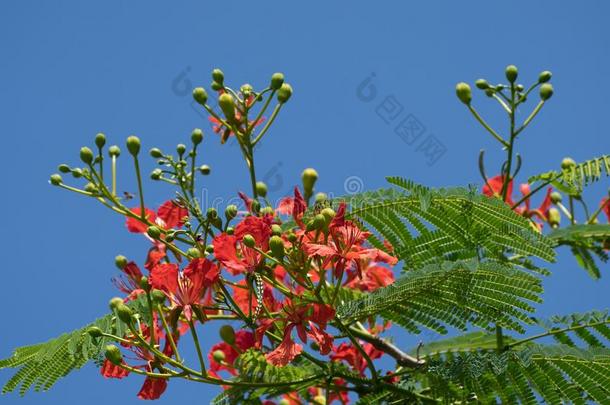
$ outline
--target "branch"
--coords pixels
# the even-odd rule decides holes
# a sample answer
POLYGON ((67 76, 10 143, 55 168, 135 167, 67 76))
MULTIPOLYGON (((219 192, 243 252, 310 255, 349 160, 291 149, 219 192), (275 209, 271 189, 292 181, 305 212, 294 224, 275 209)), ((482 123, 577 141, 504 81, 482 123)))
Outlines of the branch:
POLYGON ((384 352, 395 359, 400 366, 412 368, 418 368, 426 364, 426 361, 409 355, 404 352, 393 344, 379 337, 373 335, 363 330, 351 327, 348 330, 361 339, 373 345, 375 348, 384 352))

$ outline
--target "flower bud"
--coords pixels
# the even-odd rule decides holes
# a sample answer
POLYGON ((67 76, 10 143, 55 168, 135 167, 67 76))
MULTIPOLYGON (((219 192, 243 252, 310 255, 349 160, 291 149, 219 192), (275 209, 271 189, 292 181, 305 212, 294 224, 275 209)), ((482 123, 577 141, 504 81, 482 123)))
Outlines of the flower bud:
POLYGON ((552 192, 550 196, 551 202, 554 204, 560 203, 562 200, 562 195, 558 192, 552 192))
POLYGON ((290 405, 290 401, 288 399, 285 398, 281 399, 278 403, 278 405, 290 405))
POLYGON ((212 79, 216 82, 222 85, 224 82, 224 73, 219 69, 217 68, 212 71, 212 79))
POLYGON ((75 178, 81 178, 83 174, 82 170, 79 168, 75 168, 71 170, 72 176, 75 178))
POLYGON ((541 85, 540 90, 540 97, 544 102, 552 97, 554 91, 553 86, 549 83, 545 83, 541 85))
POLYGON ((293 232, 291 232, 287 234, 287 239, 292 243, 296 242, 298 238, 293 232))
POLYGON ((229 221, 236 217, 238 212, 238 208, 236 205, 232 204, 230 205, 228 205, 225 209, 225 216, 228 221, 229 221))
POLYGON ((156 158, 154 159, 162 158, 163 156, 163 154, 161 150, 157 148, 151 148, 149 152, 151 157, 156 158))
POLYGON ((206 216, 208 220, 213 219, 218 217, 218 214, 216 209, 212 207, 211 207, 207 210, 206 215, 206 216))
POLYGON ((485 90, 485 92, 486 96, 491 97, 493 97, 494 93, 495 93, 493 89, 489 88, 485 90))
POLYGON ((52 185, 57 186, 61 184, 62 184, 63 180, 60 174, 53 174, 50 176, 50 180, 49 180, 52 185))
POLYGON ((259 213, 260 211, 260 202, 257 200, 252 200, 251 205, 251 209, 252 213, 259 213))
POLYGON ((159 180, 162 176, 162 170, 158 168, 157 168, 152 171, 150 176, 152 180, 159 180))
POLYGON ((191 139, 194 145, 197 145, 201 143, 203 139, 203 133, 201 129, 197 128, 196 128, 192 131, 191 138, 191 139))
POLYGON ((148 277, 144 276, 143 275, 139 282, 139 285, 141 289, 147 292, 149 292, 151 288, 150 281, 149 283, 148 277))
POLYGON ((106 142, 106 138, 104 134, 102 133, 98 133, 95 138, 95 143, 97 147, 101 149, 105 144, 106 142))
POLYGON ((223 84, 219 83, 215 81, 213 81, 210 86, 214 91, 221 91, 219 90, 223 89, 223 84))
POLYGON ((105 356, 107 360, 116 365, 121 365, 122 363, 122 354, 120 350, 117 346, 113 345, 107 345, 105 351, 105 356))
POLYGON ((215 350, 212 354, 212 356, 213 360, 217 363, 222 363, 225 359, 226 358, 225 353, 221 350, 215 350))
POLYGON ((165 302, 166 298, 166 296, 164 292, 160 290, 156 289, 153 289, 151 292, 151 297, 154 302, 158 304, 162 304, 165 302))
POLYGON ((203 175, 209 175, 211 171, 211 170, 210 166, 204 164, 199 167, 199 172, 203 175))
POLYGON ((226 232, 227 235, 234 235, 234 231, 235 231, 233 227, 227 227, 226 232))
POLYGON ((560 213, 558 209, 554 207, 551 207, 548 212, 548 221, 550 225, 554 228, 558 227, 560 223, 561 217, 560 213))
POLYGON ((313 403, 316 405, 326 405, 326 397, 323 395, 318 395, 313 398, 313 403))
POLYGON ((524 86, 521 84, 519 84, 515 86, 515 88, 517 91, 518 92, 523 92, 524 90, 524 86))
POLYGON ((148 227, 146 233, 147 231, 148 236, 149 236, 153 239, 157 240, 159 239, 161 235, 161 231, 159 227, 153 225, 148 227))
POLYGON ((124 303, 123 299, 119 297, 113 297, 109 302, 109 307, 113 312, 115 308, 124 303))
POLYGON ((284 75, 281 73, 274 73, 271 78, 270 88, 273 90, 279 90, 283 84, 284 82, 284 75))
POLYGON ((283 83, 277 92, 277 99, 280 104, 283 104, 289 100, 291 96, 293 91, 291 86, 287 83, 283 83))
POLYGON ((484 79, 477 79, 475 83, 476 87, 482 90, 485 90, 489 88, 490 87, 488 82, 484 79))
POLYGON ((316 214, 313 219, 314 225, 314 229, 319 230, 323 229, 326 223, 326 218, 325 216, 321 214, 316 214))
POLYGON ((206 254, 210 254, 214 253, 214 246, 211 244, 210 244, 206 246, 205 249, 206 254))
POLYGON ((125 256, 121 255, 117 255, 115 258, 115 264, 117 267, 117 268, 121 270, 125 268, 125 267, 128 263, 128 259, 125 256))
POLYGON ((275 213, 274 209, 271 207, 270 206, 266 206, 260 210, 260 212, 263 216, 268 215, 272 215, 272 217, 275 213))
POLYGON ((243 242, 245 246, 252 248, 254 247, 256 242, 253 236, 249 234, 245 234, 243 237, 242 242, 243 242))
POLYGON ((221 339, 225 342, 231 345, 235 344, 235 332, 233 328, 229 325, 223 325, 219 330, 219 334, 221 339))
POLYGON ((189 248, 186 253, 191 258, 197 258, 201 257, 201 252, 196 248, 189 248))
POLYGON ((284 243, 281 237, 276 235, 273 235, 269 240, 269 246, 273 256, 279 260, 283 259, 285 252, 284 247, 284 243))
POLYGON ((538 80, 539 83, 545 83, 551 80, 552 74, 550 71, 544 71, 540 73, 538 80))
POLYGON ((60 164, 58 167, 58 171, 62 173, 68 173, 72 170, 71 169, 68 165, 64 164, 60 164))
POLYGON ((518 76, 518 70, 516 66, 514 65, 508 65, 505 70, 505 74, 507 79, 510 83, 514 83, 518 76))
POLYGON ((464 104, 469 105, 472 99, 472 94, 470 86, 467 83, 461 82, 456 85, 456 94, 457 96, 464 104))
POLYGON ((271 227, 272 235, 280 235, 282 234, 282 230, 281 226, 277 224, 273 224, 271 227))
POLYGON ((306 168, 302 173, 302 182, 305 196, 311 196, 315 183, 318 178, 318 174, 316 170, 312 168, 306 168))
POLYGON ((264 182, 260 181, 256 183, 256 191, 258 196, 263 197, 263 198, 267 196, 268 189, 266 184, 264 182))
POLYGON ((99 327, 93 326, 87 329, 87 333, 93 338, 97 338, 102 336, 103 334, 103 332, 99 327))
POLYGON ((83 162, 87 164, 91 164, 93 161, 93 153, 91 149, 87 147, 82 147, 80 150, 80 157, 83 162))
POLYGON ((200 87, 198 87, 194 89, 192 94, 195 101, 201 105, 205 105, 207 101, 208 97, 207 93, 204 88, 200 87))
POLYGON ((126 305, 124 303, 120 303, 122 304, 117 305, 115 309, 118 317, 121 321, 127 324, 131 323, 132 321, 133 313, 131 309, 126 305))
POLYGON ((94 194, 98 192, 99 191, 97 187, 94 183, 93 183, 90 182, 85 185, 84 190, 90 193, 94 194))
POLYGON ((114 157, 113 156, 117 157, 119 156, 121 152, 119 147, 116 145, 112 145, 114 146, 109 147, 108 152, 110 157, 114 157))
POLYGON ((182 144, 178 144, 176 147, 176 150, 177 152, 180 156, 184 154, 186 150, 186 145, 182 144))
POLYGON ((135 136, 129 136, 126 141, 126 145, 129 152, 132 156, 136 157, 138 154, 140 150, 141 143, 139 138, 135 136))
POLYGON ((249 84, 244 84, 240 87, 240 91, 242 95, 246 98, 250 97, 253 91, 253 87, 249 84))
POLYGON ((336 213, 332 208, 328 207, 326 208, 325 208, 319 213, 324 217, 325 221, 325 224, 328 225, 332 220, 335 217, 336 213))
POLYGON ((227 93, 223 93, 218 99, 218 103, 225 116, 229 121, 233 121, 235 118, 235 107, 234 100, 233 96, 227 93))
POLYGON ((564 170, 568 170, 575 166, 576 166, 576 162, 571 158, 569 157, 567 157, 563 159, 561 163, 561 169, 564 170))
POLYGON ((329 199, 326 193, 320 192, 315 195, 315 201, 318 202, 323 202, 329 199))

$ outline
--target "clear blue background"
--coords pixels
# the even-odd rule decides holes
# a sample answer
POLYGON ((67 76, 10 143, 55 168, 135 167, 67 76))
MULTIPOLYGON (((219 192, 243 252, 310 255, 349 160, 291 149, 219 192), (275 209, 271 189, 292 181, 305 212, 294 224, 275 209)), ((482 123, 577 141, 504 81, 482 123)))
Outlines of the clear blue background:
MULTIPOLYGON (((125 231, 122 219, 95 203, 46 184, 57 163, 78 163, 78 149, 103 130, 111 143, 122 144, 130 133, 141 136, 145 150, 154 145, 170 151, 178 142, 185 142, 194 126, 206 129, 205 160, 214 170, 204 183, 209 198, 230 198, 240 189, 248 190, 248 177, 236 147, 220 146, 208 123, 191 107, 190 88, 210 83, 209 71, 222 66, 229 82, 238 86, 246 81, 262 88, 274 71, 284 71, 295 93, 258 153, 258 171, 272 183, 275 198, 297 183, 301 169, 313 165, 321 175, 318 189, 343 195, 345 180, 356 175, 367 189, 383 186, 385 175, 400 175, 434 186, 480 183, 475 163, 479 149, 484 147, 497 168, 500 154, 494 142, 476 123, 454 96, 455 83, 485 77, 494 83, 503 79, 503 68, 511 62, 519 66, 524 83, 532 82, 541 70, 552 69, 556 94, 518 145, 526 160, 521 173, 525 176, 558 167, 561 158, 568 155, 580 160, 610 152, 608 132, 610 49, 609 3, 595 0, 572 6, 551 1, 471 2, 432 1, 390 2, 341 1, 298 4, 283 2, 150 2, 4 1, 0 9, 0 140, 2 159, 1 231, 3 312, 0 356, 7 357, 14 346, 42 341, 83 324, 106 312, 108 298, 117 294, 109 279, 116 274, 112 259, 120 252, 141 261, 149 242, 125 231), (402 141, 374 110, 387 95, 394 95, 406 114, 413 114, 427 129, 421 140, 432 133, 448 150, 432 167, 422 152, 402 141), (374 71, 377 99, 367 104, 356 97, 357 86, 374 71)), ((142 379, 135 376, 120 382, 103 380, 94 367, 88 366, 44 394, 32 393, 21 399, 15 394, 0 397, 1 404, 133 404, 142 379)), ((540 310, 545 315, 608 307, 609 268, 601 281, 594 282, 565 255, 561 264, 552 266, 554 275, 544 282, 548 295, 540 310)), ((206 403, 217 391, 206 386, 173 381, 160 403, 206 403)), ((474 103, 503 131, 503 116, 498 107, 477 92, 474 103)), ((148 184, 145 195, 152 207, 172 196, 172 190, 163 184, 148 184)), ((136 187, 126 158, 118 189, 134 191, 136 187)), ((607 178, 590 192, 596 205, 609 183, 607 178)), ((402 336, 397 343, 408 348, 415 340, 402 336)), ((217 338, 215 332, 204 333, 206 346, 217 338)), ((0 384, 8 379, 10 372, 1 371, 0 384)), ((153 166, 149 158, 145 164, 147 173, 153 166)))

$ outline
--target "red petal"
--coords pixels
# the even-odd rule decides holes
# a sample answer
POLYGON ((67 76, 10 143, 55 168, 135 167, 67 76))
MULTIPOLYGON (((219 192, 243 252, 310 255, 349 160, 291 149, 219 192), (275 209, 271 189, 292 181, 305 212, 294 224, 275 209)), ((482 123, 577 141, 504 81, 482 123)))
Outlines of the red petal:
MULTIPOLYGON (((122 368, 114 364, 107 360, 105 360, 101 369, 99 370, 104 378, 112 378, 121 379, 129 375, 129 371, 122 368)), ((124 362, 123 360, 123 364, 127 364, 124 362)))
POLYGON ((164 393, 166 389, 168 384, 166 379, 147 377, 140 391, 137 396, 141 399, 146 400, 154 400, 159 398, 164 393))
MULTIPOLYGON (((148 227, 148 225, 137 219, 131 217, 127 217, 126 221, 126 225, 129 232, 136 233, 145 233, 148 227)), ((156 219, 156 215, 155 212, 147 208, 145 210, 146 219, 150 222, 154 223, 156 219)), ((132 212, 139 217, 141 215, 141 211, 139 207, 136 207, 131 209, 132 212)))
POLYGON ((607 196, 606 198, 603 198, 601 204, 603 206, 602 210, 606 215, 609 223, 610 221, 610 200, 607 196))
POLYGON ((301 345, 293 341, 291 335, 290 330, 291 329, 287 330, 281 343, 276 349, 266 355, 266 358, 269 363, 276 366, 281 367, 285 366, 291 362, 295 357, 301 353, 303 349, 301 345))
POLYGON ((236 244, 237 238, 233 235, 228 235, 224 233, 214 238, 213 242, 214 250, 214 256, 232 275, 236 275, 246 271, 247 269, 245 265, 237 256, 236 244))
POLYGON ((162 219, 165 224, 164 228, 168 229, 177 227, 181 227, 184 223, 184 219, 190 216, 187 209, 176 204, 173 200, 169 200, 162 204, 159 208, 157 212, 158 218, 162 219))
POLYGON ((163 263, 159 264, 152 269, 150 275, 150 283, 152 287, 166 292, 167 293, 173 293, 177 291, 178 287, 178 265, 171 263, 163 263))

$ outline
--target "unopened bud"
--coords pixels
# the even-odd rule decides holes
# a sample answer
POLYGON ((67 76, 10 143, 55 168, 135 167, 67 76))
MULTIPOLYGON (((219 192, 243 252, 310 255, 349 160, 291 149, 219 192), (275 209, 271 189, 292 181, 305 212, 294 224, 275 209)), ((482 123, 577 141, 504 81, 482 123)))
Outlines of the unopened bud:
POLYGON ((87 332, 91 337, 96 338, 103 336, 103 331, 98 327, 94 326, 87 329, 87 332))
POLYGON ((233 235, 235 230, 233 227, 227 227, 226 232, 227 235, 233 235))
POLYGON ((212 354, 213 359, 216 363, 220 363, 224 361, 226 357, 225 353, 221 350, 215 350, 212 354))
POLYGON ((217 68, 212 71, 212 79, 216 82, 220 84, 223 84, 224 82, 224 73, 219 69, 217 68))
POLYGON ((82 147, 80 150, 80 157, 83 162, 87 164, 91 164, 93 161, 93 153, 91 149, 87 147, 82 147))
POLYGON ((115 309, 118 317, 121 321, 127 324, 131 323, 132 321, 133 313, 131 309, 126 305, 124 303, 120 303, 122 304, 117 305, 115 309))
POLYGON ((205 105, 207 101, 208 97, 207 93, 204 88, 200 87, 198 87, 193 90, 193 97, 195 101, 201 105, 205 105))
POLYGON ((282 234, 282 230, 281 226, 277 224, 273 224, 271 227, 272 235, 280 235, 282 234))
POLYGON ((197 128, 196 128, 192 131, 191 138, 191 139, 194 145, 197 145, 201 143, 203 139, 203 132, 201 129, 197 128))
POLYGON ((202 175, 209 175, 211 171, 211 170, 210 166, 204 164, 199 167, 199 170, 202 175))
POLYGON ((552 97, 554 91, 553 86, 549 83, 545 83, 541 85, 540 90, 540 97, 544 102, 552 97))
POLYGON ((316 182, 318 178, 318 174, 316 170, 312 168, 306 168, 302 173, 302 181, 304 192, 306 199, 313 193, 313 189, 316 182))
POLYGON ((161 169, 157 168, 152 171, 150 176, 152 180, 159 180, 162 176, 163 173, 161 169))
POLYGON ((264 216, 267 215, 272 215, 272 217, 275 213, 274 209, 268 205, 260 210, 260 214, 264 216))
POLYGON ((267 186, 264 182, 260 181, 256 183, 256 189, 257 195, 263 198, 266 197, 268 190, 267 186))
POLYGON ((461 82, 456 85, 456 94, 457 96, 464 104, 469 105, 471 102, 472 98, 472 94, 470 86, 467 83, 461 82))
POLYGON ((295 241, 299 238, 292 232, 291 232, 287 234, 287 239, 292 243, 297 242, 295 241))
POLYGON ((120 305, 124 303, 123 299, 119 297, 113 297, 109 302, 109 308, 113 311, 120 305))
POLYGON ((250 97, 253 91, 253 87, 249 84, 244 84, 240 87, 240 91, 242 95, 246 98, 250 97))
POLYGON ((289 100, 291 96, 293 91, 291 86, 287 83, 283 83, 277 92, 277 99, 280 104, 283 104, 289 100))
POLYGON ((189 248, 186 253, 191 258, 197 258, 201 257, 201 252, 196 248, 189 248))
POLYGON ((336 213, 332 208, 328 207, 326 208, 325 208, 319 213, 324 217, 326 225, 327 224, 329 224, 332 220, 335 217, 336 213))
POLYGON ((233 345, 235 342, 235 332, 233 328, 229 325, 224 325, 219 329, 219 333, 220 337, 224 342, 230 344, 228 345, 233 345))
POLYGON ((106 142, 106 138, 104 134, 102 133, 98 133, 95 138, 95 143, 98 148, 102 148, 105 144, 106 142))
POLYGON ((323 202, 327 200, 328 200, 328 196, 326 193, 320 192, 315 195, 315 201, 318 202, 323 202))
POLYGON ((270 88, 273 90, 279 90, 284 82, 284 75, 281 73, 274 73, 271 78, 270 88))
POLYGON ((150 291, 151 287, 148 277, 144 276, 140 279, 139 284, 140 288, 145 291, 148 292, 150 291))
POLYGON ((113 364, 118 365, 122 364, 122 355, 120 350, 117 346, 113 345, 107 345, 105 351, 105 358, 113 364))
POLYGON ((212 207, 211 207, 207 210, 206 215, 207 219, 211 219, 219 217, 216 209, 212 207))
POLYGON ((151 148, 149 152, 151 157, 156 158, 154 159, 162 158, 163 156, 163 154, 161 150, 157 148, 151 148))
POLYGON ((159 227, 153 225, 148 227, 146 233, 147 231, 148 236, 149 236, 153 239, 157 240, 159 239, 161 235, 161 231, 159 227))
POLYGON ((58 167, 58 171, 60 171, 62 173, 68 173, 72 170, 71 169, 68 165, 64 164, 60 164, 58 167))
POLYGON ((79 168, 75 168, 71 170, 72 175, 74 178, 78 178, 82 177, 83 173, 81 169, 79 168))
POLYGON ((165 302, 166 298, 166 296, 164 292, 160 290, 156 289, 153 289, 151 292, 151 297, 154 302, 158 304, 162 304, 165 302))
POLYGON ((229 221, 237 216, 238 211, 238 207, 236 205, 232 204, 230 205, 228 205, 225 209, 225 216, 228 221, 229 221))
POLYGON ((244 235, 242 240, 245 246, 252 248, 255 246, 256 242, 253 236, 249 234, 245 234, 247 235, 244 235))
POLYGON ((108 152, 110 157, 117 157, 119 156, 121 152, 119 147, 116 145, 112 145, 114 146, 109 147, 108 152))
POLYGON ((505 70, 505 74, 507 79, 510 83, 514 83, 518 76, 518 70, 516 66, 514 65, 508 65, 505 70))
POLYGON ((576 166, 576 162, 571 158, 567 157, 562 160, 561 165, 562 170, 568 170, 575 166, 576 166))
POLYGON ((562 200, 562 195, 558 192, 552 192, 550 196, 551 202, 554 204, 560 203, 562 200))
POLYGON ((326 397, 323 395, 318 395, 313 398, 313 403, 316 405, 326 405, 326 397))
POLYGON ((561 217, 560 213, 558 209, 554 207, 551 207, 548 212, 548 221, 550 225, 554 228, 558 227, 560 223, 561 217))
POLYGON ((183 155, 185 153, 186 149, 186 145, 182 144, 178 144, 176 147, 176 150, 179 155, 183 155))
POLYGON ((314 224, 314 229, 318 230, 322 230, 326 223, 326 219, 324 215, 320 214, 316 214, 318 215, 315 215, 313 220, 314 224))
POLYGON ((115 264, 117 267, 117 268, 121 270, 124 269, 128 262, 128 260, 125 256, 121 255, 117 255, 115 258, 115 264))
POLYGON ((545 83, 551 80, 552 74, 550 71, 544 71, 542 72, 541 72, 538 79, 539 83, 545 83))
POLYGON ((284 247, 284 243, 281 237, 276 235, 273 235, 269 240, 269 246, 273 256, 278 259, 281 260, 284 256, 285 252, 284 247))
POLYGON ((141 144, 140 139, 137 137, 132 135, 127 138, 126 143, 127 148, 130 154, 135 157, 137 156, 140 150, 141 144))
POLYGON ((235 107, 234 100, 233 96, 227 93, 223 93, 218 99, 218 103, 225 116, 229 121, 233 121, 235 118, 235 107))
POLYGON ((84 190, 90 193, 94 194, 98 192, 99 191, 97 186, 93 183, 90 182, 85 185, 84 190))
POLYGON ((63 180, 60 174, 53 174, 50 176, 50 180, 49 180, 52 185, 57 186, 61 184, 62 184, 63 180))
POLYGON ((213 81, 210 86, 214 91, 218 91, 224 88, 223 84, 213 81))
POLYGON ((490 87, 488 82, 484 79, 477 79, 475 83, 476 87, 482 90, 485 90, 489 88, 490 87))

